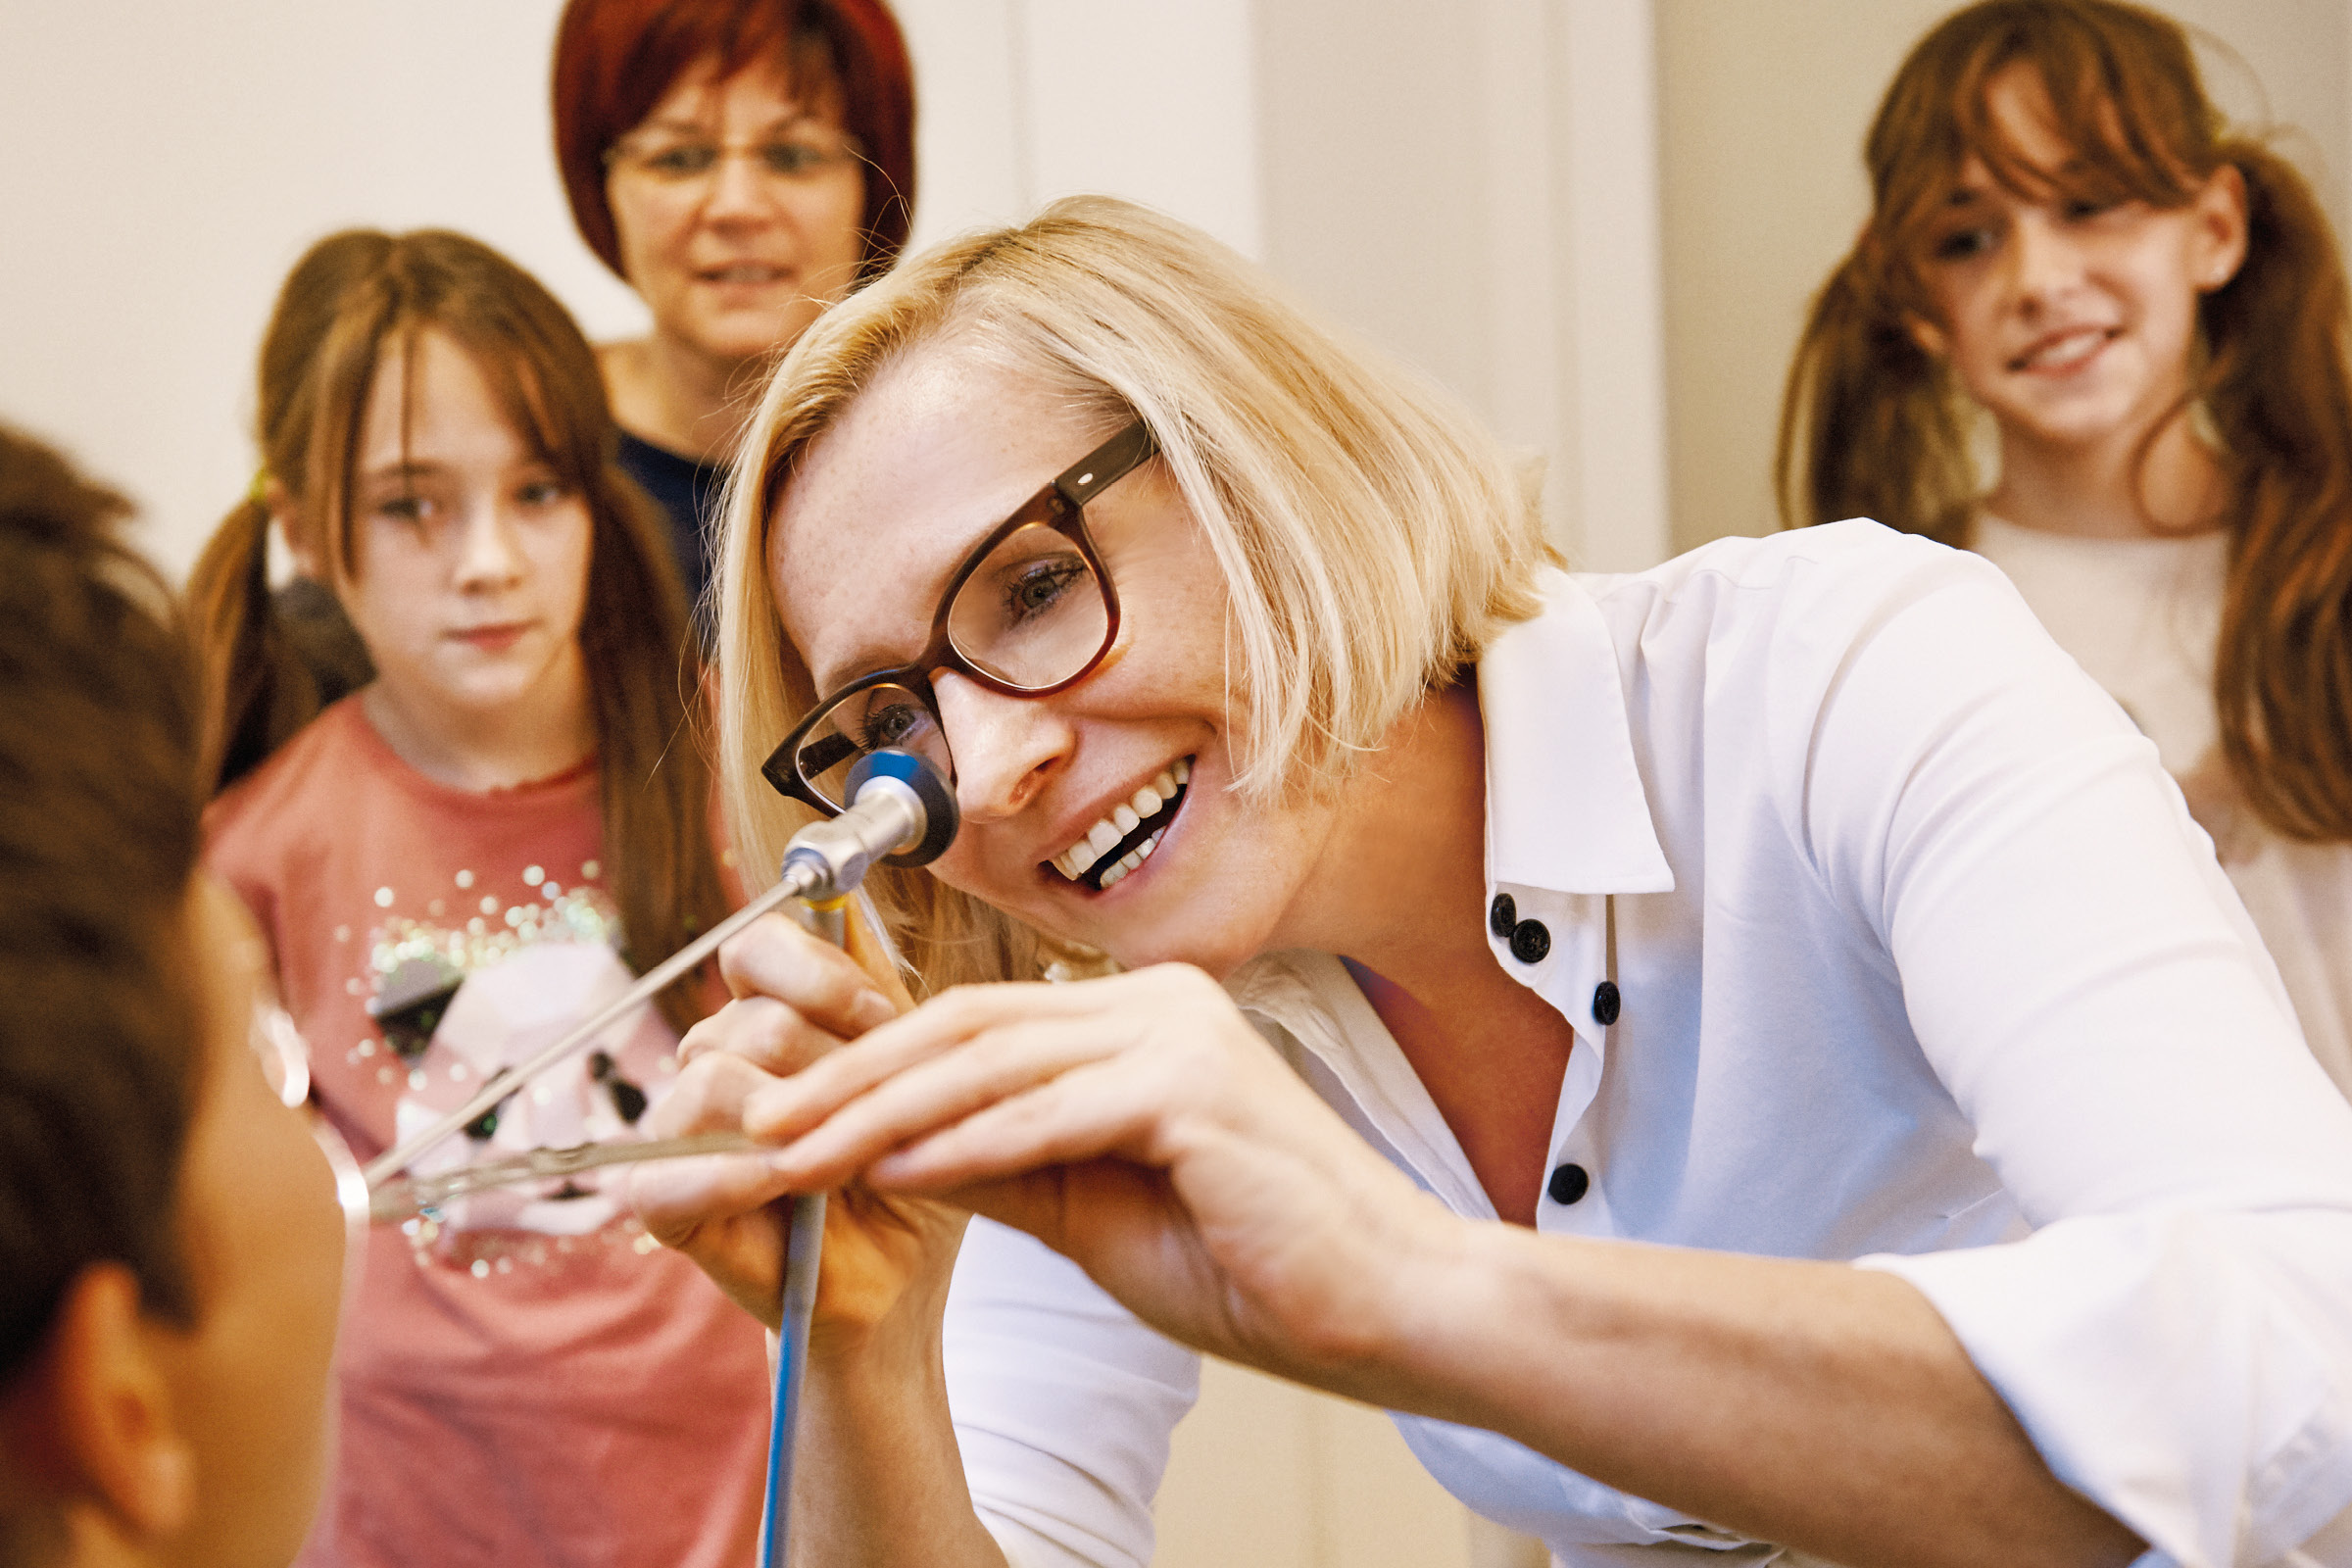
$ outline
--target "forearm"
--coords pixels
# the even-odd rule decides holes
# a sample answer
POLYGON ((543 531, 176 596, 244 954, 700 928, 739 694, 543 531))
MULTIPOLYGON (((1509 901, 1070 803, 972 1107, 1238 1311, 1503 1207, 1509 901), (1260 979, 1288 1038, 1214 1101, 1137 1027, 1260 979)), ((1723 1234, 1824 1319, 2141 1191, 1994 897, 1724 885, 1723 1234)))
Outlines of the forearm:
POLYGON ((890 1568, 917 1562, 946 1568, 1005 1568, 1004 1556, 974 1512, 956 1448, 935 1323, 930 1333, 902 1335, 895 1344, 866 1343, 855 1351, 839 1348, 813 1356, 801 1409, 792 1516, 791 1560, 823 1568, 890 1568))
POLYGON ((1844 1266, 1544 1238, 1520 1229, 1460 1224, 1450 1229, 1448 1264, 1417 1275, 1434 1282, 1400 1317, 1394 1361, 1407 1408, 1502 1432, 1595 1479, 1723 1526, 1852 1565, 2126 1564, 2143 1548, 2129 1531, 2055 1478, 1927 1298, 1898 1278, 1844 1266))

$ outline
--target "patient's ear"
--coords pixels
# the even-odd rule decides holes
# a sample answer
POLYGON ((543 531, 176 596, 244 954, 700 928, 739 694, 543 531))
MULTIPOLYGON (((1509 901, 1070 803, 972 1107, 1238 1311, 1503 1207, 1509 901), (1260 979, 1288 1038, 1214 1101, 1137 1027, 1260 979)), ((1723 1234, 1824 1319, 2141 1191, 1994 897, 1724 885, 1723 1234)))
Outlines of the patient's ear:
POLYGON ((101 1262, 84 1267, 69 1286, 52 1322, 48 1342, 21 1376, 21 1385, 0 1397, 0 1426, 8 1446, 0 1461, 0 1494, 38 1510, 76 1515, 74 1537, 91 1526, 131 1545, 162 1542, 186 1527, 194 1510, 193 1453, 175 1426, 168 1378, 157 1354, 157 1336, 169 1331, 143 1314, 136 1278, 121 1263, 101 1262))
POLYGON ((1903 318, 1906 328, 1915 345, 1932 360, 1941 361, 1948 358, 1949 341, 1942 328, 1927 318, 1916 315, 1908 315, 1903 318))

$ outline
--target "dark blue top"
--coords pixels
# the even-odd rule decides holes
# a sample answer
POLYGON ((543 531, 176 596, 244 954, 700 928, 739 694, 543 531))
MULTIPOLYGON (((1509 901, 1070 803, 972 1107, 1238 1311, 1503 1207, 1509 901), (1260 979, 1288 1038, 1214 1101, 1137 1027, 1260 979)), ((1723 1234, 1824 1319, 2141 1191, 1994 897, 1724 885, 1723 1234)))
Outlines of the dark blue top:
POLYGON ((673 548, 681 579, 699 626, 702 622, 702 602, 712 571, 712 537, 716 524, 721 491, 729 470, 725 465, 702 463, 656 446, 622 429, 618 438, 618 460, 622 468, 663 509, 669 518, 673 548))

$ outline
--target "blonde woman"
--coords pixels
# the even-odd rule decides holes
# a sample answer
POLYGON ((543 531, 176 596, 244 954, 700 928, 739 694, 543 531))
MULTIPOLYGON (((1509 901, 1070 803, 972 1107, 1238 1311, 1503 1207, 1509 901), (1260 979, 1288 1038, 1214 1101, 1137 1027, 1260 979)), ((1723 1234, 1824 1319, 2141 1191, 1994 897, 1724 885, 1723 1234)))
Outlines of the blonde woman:
POLYGON ((801 1435, 796 1563, 1144 1563, 1152 1494, 1201 1349, 1391 1407, 1423 1461, 1472 1507, 1544 1540, 1563 1562, 2352 1562, 2352 1326, 2335 1306, 2352 1294, 2352 1113, 2300 1047, 2274 975, 2151 751, 1983 562, 1864 523, 1720 544, 1635 577, 1562 573, 1496 447, 1443 402, 1332 340, 1213 242, 1134 207, 1093 198, 929 254, 824 318, 786 361, 754 422, 724 545, 722 767, 738 843, 767 864, 861 747, 911 746, 953 772, 965 825, 946 858, 878 889, 925 1002, 773 920, 726 954, 735 1003, 694 1030, 665 1129, 747 1127, 776 1154, 638 1179, 639 1212, 757 1314, 775 1320, 778 1194, 839 1187, 801 1435), (1083 950, 1130 972, 1055 985, 1023 984, 1083 950))

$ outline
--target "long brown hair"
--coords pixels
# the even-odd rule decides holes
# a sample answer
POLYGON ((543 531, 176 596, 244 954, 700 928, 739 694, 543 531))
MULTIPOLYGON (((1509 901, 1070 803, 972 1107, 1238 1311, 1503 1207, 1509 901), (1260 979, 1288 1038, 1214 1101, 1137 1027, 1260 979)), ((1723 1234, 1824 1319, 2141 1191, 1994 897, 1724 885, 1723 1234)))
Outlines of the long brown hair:
MULTIPOLYGON (((687 648, 687 609, 659 514, 615 465, 616 437, 593 352, 566 312, 534 278, 488 247, 455 232, 347 230, 320 241, 293 268, 261 347, 258 420, 267 475, 286 493, 281 520, 337 582, 354 576, 352 495, 368 399, 385 351, 408 352, 427 327, 466 348, 497 392, 514 429, 586 504, 593 525, 587 598, 579 634, 598 735, 606 855, 633 967, 641 972, 724 915, 727 905, 710 839, 711 780, 689 714, 700 674, 687 648)), ((318 712, 318 691, 272 610, 266 566, 271 501, 260 483, 216 531, 190 578, 191 612, 206 664, 208 759, 218 788, 256 766, 318 712)), ((663 1013, 681 1030, 698 1016, 692 988, 682 983, 663 996, 663 1013)))
POLYGON ((2201 405, 2218 435, 2232 538, 2215 681, 2223 749, 2246 801, 2278 832, 2308 841, 2352 839, 2352 372, 2347 369, 2347 289, 2335 240, 2323 210, 2299 172, 2258 140, 2230 129, 2206 96, 2185 32, 2166 16, 2110 0, 1986 0, 1947 18, 1916 46, 1890 84, 1865 142, 1874 210, 1857 242, 1814 300, 1784 395, 1776 468, 1785 526, 1861 515, 1960 545, 1977 493, 1966 408, 1943 368, 1913 340, 1908 322, 1935 318, 1918 267, 1932 214, 1973 155, 1999 183, 2027 199, 2044 199, 2062 179, 2066 194, 2180 208, 2226 165, 2243 176, 2248 202, 2248 252, 2236 275, 2199 301, 2203 354, 2175 418, 2201 405), (2077 163, 2063 176, 2035 168, 2004 139, 1986 105, 1990 81, 2020 62, 2038 73, 2077 163))

